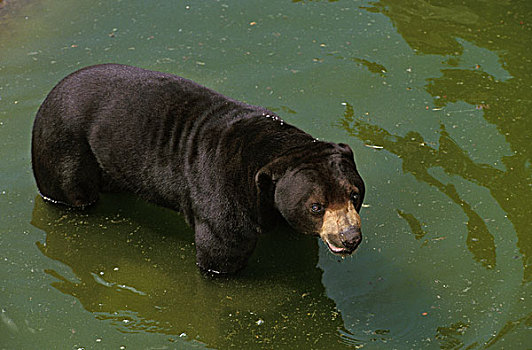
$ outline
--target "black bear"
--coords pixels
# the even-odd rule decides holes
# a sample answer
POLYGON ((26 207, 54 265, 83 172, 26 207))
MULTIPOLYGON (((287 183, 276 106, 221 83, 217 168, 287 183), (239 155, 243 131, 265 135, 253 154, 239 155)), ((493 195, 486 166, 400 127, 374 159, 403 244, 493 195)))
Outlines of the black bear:
POLYGON ((181 212, 194 231, 198 266, 208 272, 233 273, 244 267, 255 246, 260 233, 278 219, 283 219, 296 230, 305 234, 319 235, 334 254, 345 255, 352 253, 362 240, 359 213, 364 195, 364 183, 357 171, 352 151, 348 145, 320 141, 299 129, 286 123, 269 110, 231 99, 189 80, 173 75, 117 64, 103 64, 89 67, 76 71, 59 82, 48 95, 36 115, 32 136, 32 166, 39 192, 48 201, 75 207, 85 207, 96 202, 101 191, 126 191, 134 193, 146 200, 181 212))

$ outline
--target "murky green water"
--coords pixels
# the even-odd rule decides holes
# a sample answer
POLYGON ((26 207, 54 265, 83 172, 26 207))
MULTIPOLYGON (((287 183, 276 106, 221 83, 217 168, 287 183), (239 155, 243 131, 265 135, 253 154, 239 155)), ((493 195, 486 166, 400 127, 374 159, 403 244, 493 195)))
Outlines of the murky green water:
POLYGON ((528 1, 302 1, 104 1, 45 0, 0 2, 0 200, 0 349, 142 349, 225 348, 338 349, 345 348, 394 349, 527 349, 532 343, 532 231, 531 148, 532 72, 532 3, 528 1), (319 241, 281 229, 264 237, 248 268, 235 279, 204 278, 194 265, 193 234, 180 215, 139 201, 129 195, 106 195, 96 208, 76 213, 45 204, 37 195, 30 168, 29 145, 33 116, 47 93, 59 79, 80 67, 103 62, 118 62, 179 74, 238 99, 268 107, 318 138, 349 143, 355 150, 358 167, 367 184, 366 206, 362 211, 365 239, 355 256, 342 260, 332 256, 319 241))

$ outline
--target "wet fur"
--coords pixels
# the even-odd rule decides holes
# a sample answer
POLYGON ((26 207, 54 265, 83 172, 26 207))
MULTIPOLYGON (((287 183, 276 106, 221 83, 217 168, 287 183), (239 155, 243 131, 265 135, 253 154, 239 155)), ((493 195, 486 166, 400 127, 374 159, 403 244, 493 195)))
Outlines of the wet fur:
POLYGON ((197 263, 202 269, 232 273, 242 268, 253 251, 261 229, 273 223, 279 216, 275 195, 277 180, 286 175, 289 169, 331 156, 344 157, 352 166, 350 171, 356 171, 351 150, 337 144, 319 141, 297 128, 283 122, 273 113, 263 108, 233 100, 184 78, 128 66, 109 64, 81 69, 62 80, 49 94, 37 113, 32 134, 32 165, 38 188, 44 199, 77 207, 83 207, 95 203, 101 191, 124 191, 133 192, 148 201, 182 212, 196 234, 197 263))

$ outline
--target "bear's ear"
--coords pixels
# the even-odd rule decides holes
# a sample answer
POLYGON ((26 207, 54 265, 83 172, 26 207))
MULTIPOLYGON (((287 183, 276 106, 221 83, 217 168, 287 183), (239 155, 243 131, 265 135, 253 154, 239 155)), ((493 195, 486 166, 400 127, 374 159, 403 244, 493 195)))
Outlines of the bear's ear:
POLYGON ((275 214, 274 203, 275 183, 276 181, 266 166, 258 172, 255 177, 255 184, 257 196, 257 215, 260 226, 267 227, 274 221, 275 214))
POLYGON ((349 155, 352 157, 353 157, 353 152, 351 148, 348 144, 340 143, 339 142, 338 146, 349 155))
POLYGON ((289 166, 288 162, 291 160, 286 157, 280 157, 271 162, 259 169, 255 176, 255 183, 257 191, 260 197, 266 195, 271 196, 271 199, 273 199, 276 184, 279 179, 285 175, 288 170, 289 166))
POLYGON ((273 189, 273 188, 278 180, 284 173, 287 167, 282 164, 284 164, 283 159, 278 159, 259 169, 259 170, 255 176, 255 183, 258 188, 269 189, 273 189))
POLYGON ((348 156, 350 158, 355 158, 353 151, 349 145, 344 143, 340 143, 339 142, 338 147, 340 147, 341 152, 342 152, 348 156))
POLYGON ((261 193, 263 195, 267 192, 273 192, 274 185, 275 179, 274 181, 273 176, 268 169, 263 168, 258 171, 258 172, 255 177, 255 184, 259 194, 260 197, 261 193))

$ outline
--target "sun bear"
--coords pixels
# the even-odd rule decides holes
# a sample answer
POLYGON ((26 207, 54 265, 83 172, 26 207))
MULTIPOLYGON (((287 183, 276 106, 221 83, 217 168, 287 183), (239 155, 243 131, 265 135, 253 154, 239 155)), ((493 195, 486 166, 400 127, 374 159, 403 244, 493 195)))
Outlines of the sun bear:
POLYGON ((351 254, 361 242, 361 222, 359 214, 364 196, 364 183, 357 170, 352 150, 348 145, 321 141, 285 122, 270 110, 231 99, 189 80, 173 75, 117 64, 104 64, 81 69, 67 76, 54 87, 38 110, 32 132, 32 166, 39 192, 44 199, 54 203, 83 208, 96 202, 101 191, 124 191, 131 192, 150 202, 181 212, 190 226, 194 229, 197 264, 201 269, 215 273, 233 273, 243 268, 254 249, 261 232, 282 219, 300 233, 320 236, 332 253, 343 255, 351 254))

